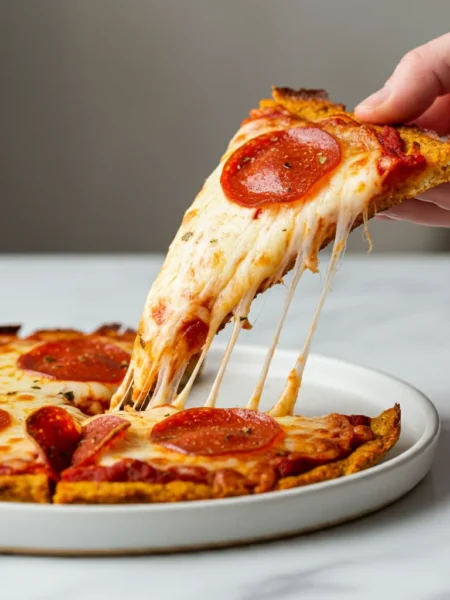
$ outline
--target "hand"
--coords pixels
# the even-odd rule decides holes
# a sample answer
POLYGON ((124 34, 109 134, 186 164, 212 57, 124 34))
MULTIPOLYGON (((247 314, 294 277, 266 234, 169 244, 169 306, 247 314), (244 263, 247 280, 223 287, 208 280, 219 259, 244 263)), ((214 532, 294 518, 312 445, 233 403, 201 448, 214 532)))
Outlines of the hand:
MULTIPOLYGON (((355 110, 356 116, 364 121, 376 124, 403 123, 415 123, 424 128, 433 129, 441 136, 450 134, 450 34, 447 34, 407 53, 400 62, 392 75, 387 81, 383 88, 362 102, 355 110)), ((378 218, 384 220, 406 220, 425 225, 444 227, 450 227, 450 184, 445 184, 426 192, 419 198, 407 201, 379 215, 378 218)))

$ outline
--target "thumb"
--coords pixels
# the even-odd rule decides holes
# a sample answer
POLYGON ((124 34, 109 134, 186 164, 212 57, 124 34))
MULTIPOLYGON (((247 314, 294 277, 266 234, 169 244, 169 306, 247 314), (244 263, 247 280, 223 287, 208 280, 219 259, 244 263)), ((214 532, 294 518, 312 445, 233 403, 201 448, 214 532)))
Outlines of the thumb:
POLYGON ((362 102, 355 110, 356 116, 362 120, 374 123, 398 123, 410 121, 420 116, 426 109, 430 107, 436 98, 450 92, 450 34, 447 34, 409 52, 404 56, 383 88, 362 102))

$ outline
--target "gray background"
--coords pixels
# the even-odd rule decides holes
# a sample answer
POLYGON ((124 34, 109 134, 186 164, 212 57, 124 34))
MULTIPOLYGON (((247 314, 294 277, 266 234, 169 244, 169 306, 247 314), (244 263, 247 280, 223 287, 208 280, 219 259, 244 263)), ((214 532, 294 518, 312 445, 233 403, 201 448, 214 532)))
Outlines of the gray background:
MULTIPOLYGON (((221 154, 241 120, 273 84, 295 87, 326 87, 334 98, 351 106, 382 84, 405 51, 447 31, 450 23, 450 0, 203 0, 0 0, 0 251, 164 251, 187 208, 221 154)), ((375 222, 371 229, 378 250, 446 250, 449 245, 449 231, 375 222)), ((360 233, 355 233, 349 248, 353 250, 365 249, 360 233)))

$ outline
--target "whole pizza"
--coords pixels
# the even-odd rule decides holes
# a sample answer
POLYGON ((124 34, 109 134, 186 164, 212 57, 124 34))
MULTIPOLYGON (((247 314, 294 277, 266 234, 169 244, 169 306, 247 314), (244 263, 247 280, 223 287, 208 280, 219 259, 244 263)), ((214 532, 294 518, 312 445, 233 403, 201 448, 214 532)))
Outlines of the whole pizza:
POLYGON ((0 501, 72 503, 151 503, 204 500, 273 492, 350 475, 377 464, 395 444, 400 436, 401 407, 392 400, 392 407, 379 415, 345 415, 338 412, 311 418, 298 414, 295 407, 316 324, 350 231, 378 212, 450 179, 450 143, 416 127, 381 127, 362 124, 341 105, 332 103, 323 92, 274 88, 272 100, 263 100, 238 129, 220 162, 185 215, 160 272, 148 294, 137 332, 113 323, 88 334, 74 330, 42 330, 23 338, 17 326, 0 328, 0 501), (251 397, 231 408, 220 408, 220 389, 231 353, 242 330, 251 328, 249 313, 254 297, 279 282, 292 269, 292 276, 278 325, 251 397), (310 329, 295 364, 286 366, 286 386, 270 411, 260 410, 260 398, 292 297, 304 270, 318 270, 318 252, 333 240, 333 249, 323 288, 310 329), (197 380, 215 334, 231 320, 230 338, 213 385, 202 406, 186 408, 186 401, 197 380))
POLYGON ((72 330, 46 330, 21 339, 14 328, 1 328, 0 363, 0 501, 74 503, 168 502, 255 494, 309 484, 356 472, 377 463, 395 443, 400 433, 400 409, 397 405, 377 417, 334 414, 316 418, 297 416, 273 417, 265 413, 241 408, 216 408, 202 407, 179 410, 171 405, 160 406, 140 412, 127 405, 120 411, 108 410, 110 399, 123 378, 130 361, 134 331, 110 324, 88 334, 72 330))

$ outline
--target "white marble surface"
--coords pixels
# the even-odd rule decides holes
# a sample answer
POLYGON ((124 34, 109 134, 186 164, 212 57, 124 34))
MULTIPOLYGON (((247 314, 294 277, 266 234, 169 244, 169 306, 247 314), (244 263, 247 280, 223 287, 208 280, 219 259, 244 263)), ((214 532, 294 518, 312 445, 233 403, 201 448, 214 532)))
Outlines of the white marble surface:
MULTIPOLYGON (((435 402, 443 421, 442 435, 433 471, 415 491, 392 507, 359 521, 305 537, 235 549, 157 557, 66 559, 0 556, 0 597, 10 600, 140 599, 177 600, 287 600, 302 598, 309 600, 370 600, 374 599, 443 600, 450 597, 450 257, 371 257, 347 257, 342 264, 314 341, 314 351, 335 356, 391 372, 422 389, 435 402)), ((143 256, 91 257, 0 257, 0 322, 23 322, 27 329, 44 326, 76 326, 90 329, 100 322, 118 320, 135 325, 148 288, 160 261, 143 256)), ((319 290, 320 278, 309 275, 302 282, 280 343, 282 347, 299 348, 319 290)), ((256 322, 254 330, 243 335, 242 342, 268 344, 284 291, 280 286, 257 300, 254 312, 256 322)))

